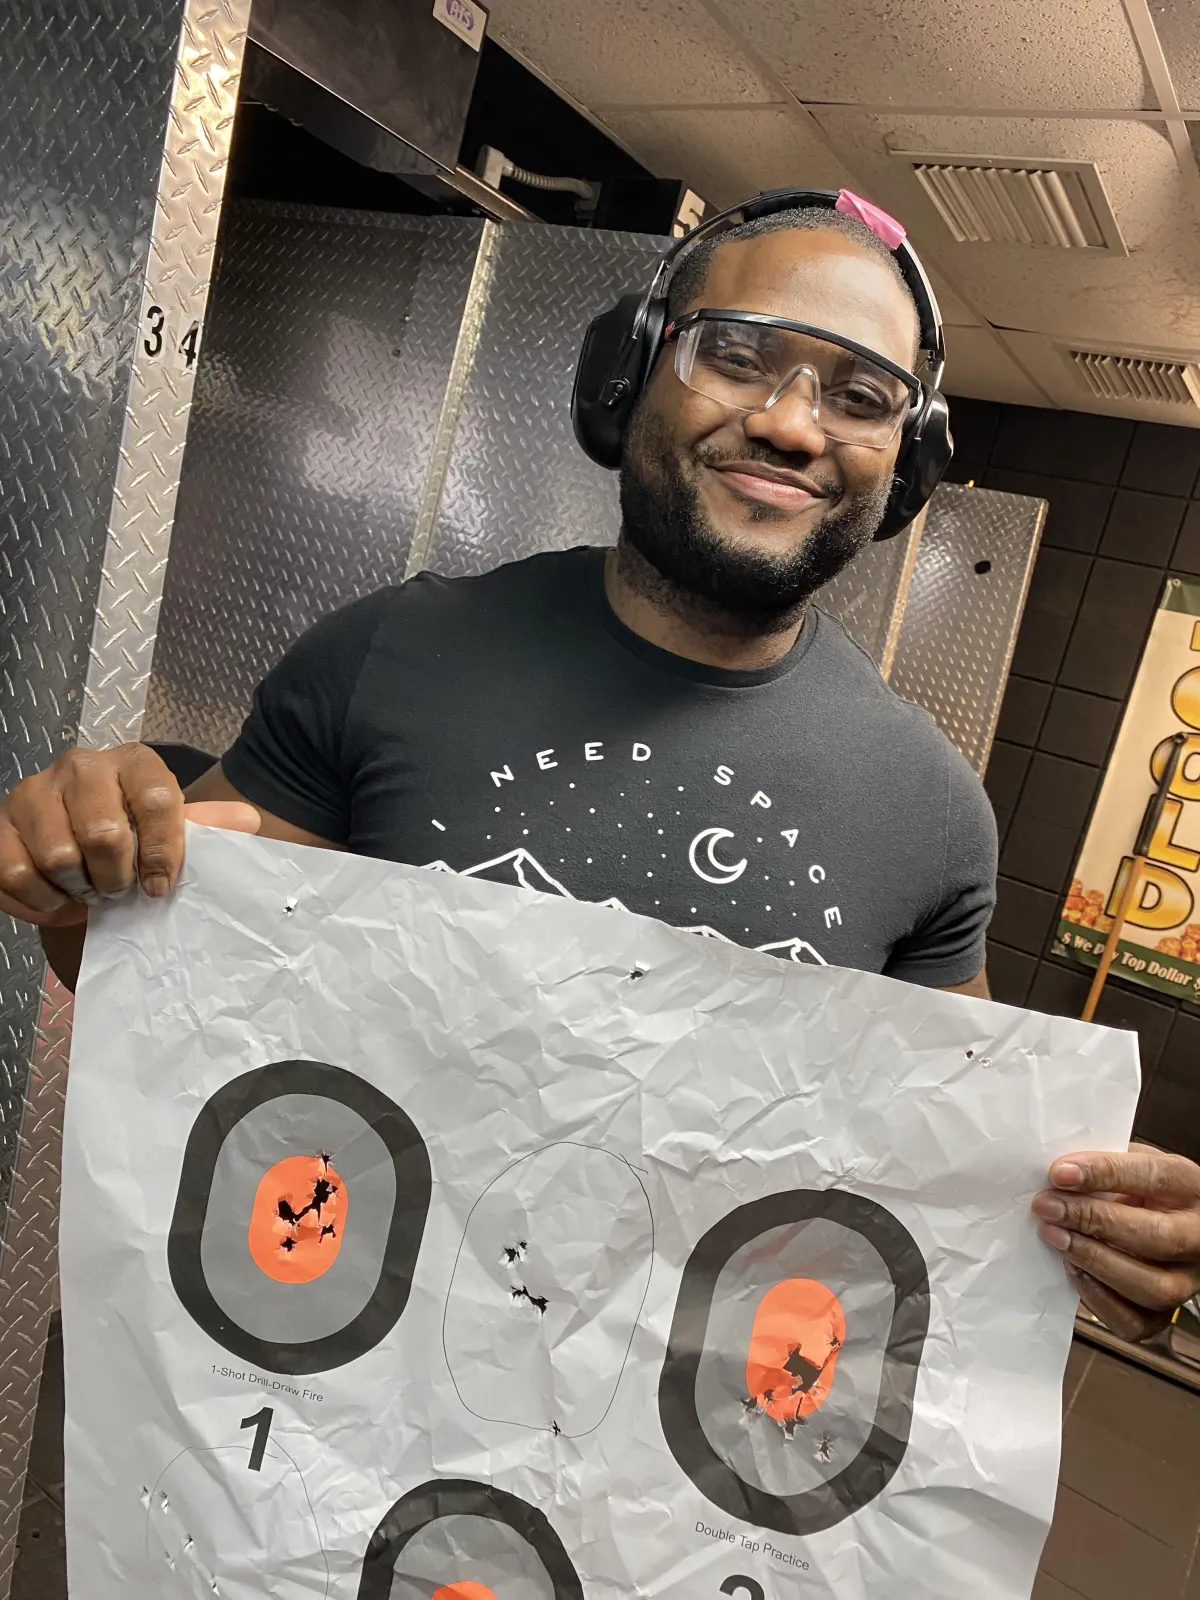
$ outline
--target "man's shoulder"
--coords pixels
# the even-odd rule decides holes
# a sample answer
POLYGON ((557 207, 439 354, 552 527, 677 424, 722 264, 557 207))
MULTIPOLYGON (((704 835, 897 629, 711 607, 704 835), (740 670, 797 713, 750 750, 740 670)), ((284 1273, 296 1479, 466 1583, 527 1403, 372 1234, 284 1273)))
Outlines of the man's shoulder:
POLYGON ((819 632, 823 670, 836 678, 844 694, 853 702, 855 709, 896 724, 941 735, 932 716, 923 708, 903 698, 888 685, 877 664, 864 648, 853 639, 843 624, 829 612, 819 608, 819 632))
POLYGON ((575 547, 567 550, 545 552, 505 563, 481 573, 466 575, 445 575, 430 571, 420 572, 392 592, 398 606, 436 607, 486 610, 502 600, 506 605, 524 598, 534 604, 540 598, 558 598, 565 589, 580 583, 590 562, 596 559, 597 552, 589 547, 575 547))
POLYGON ((891 762, 904 766, 916 766, 928 770, 932 761, 943 772, 949 767, 950 782, 983 788, 977 775, 926 709, 904 698, 888 685, 872 657, 850 637, 843 625, 826 611, 819 612, 824 668, 836 690, 839 724, 849 739, 869 742, 876 757, 885 752, 891 762))

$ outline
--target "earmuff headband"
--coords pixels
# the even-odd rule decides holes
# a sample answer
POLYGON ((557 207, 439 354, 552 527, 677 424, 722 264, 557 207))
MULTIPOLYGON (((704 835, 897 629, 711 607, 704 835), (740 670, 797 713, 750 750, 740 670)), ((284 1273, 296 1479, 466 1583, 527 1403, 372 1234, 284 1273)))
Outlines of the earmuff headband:
POLYGON ((918 258, 906 241, 902 225, 866 201, 845 191, 785 189, 772 191, 713 216, 674 244, 661 259, 645 293, 630 292, 593 319, 585 335, 572 390, 571 413, 577 441, 592 460, 611 471, 619 468, 627 429, 661 348, 668 319, 668 291, 680 259, 704 242, 743 223, 797 208, 825 209, 856 217, 886 244, 916 304, 920 326, 920 348, 929 362, 929 377, 915 377, 920 387, 904 426, 887 510, 874 538, 888 539, 907 527, 928 501, 951 460, 953 450, 947 403, 938 388, 946 359, 942 326, 935 295, 918 258))
POLYGON ((662 258, 638 308, 631 335, 635 342, 643 336, 651 303, 666 296, 680 260, 705 241, 749 221, 795 209, 822 208, 855 216, 877 234, 890 250, 918 307, 921 348, 930 359, 930 382, 937 388, 945 365, 945 349, 941 318, 934 293, 918 257, 903 235, 903 229, 888 216, 846 191, 780 189, 765 192, 756 198, 727 209, 700 223, 693 231, 674 243, 662 258), (884 225, 890 224, 894 234, 884 225))

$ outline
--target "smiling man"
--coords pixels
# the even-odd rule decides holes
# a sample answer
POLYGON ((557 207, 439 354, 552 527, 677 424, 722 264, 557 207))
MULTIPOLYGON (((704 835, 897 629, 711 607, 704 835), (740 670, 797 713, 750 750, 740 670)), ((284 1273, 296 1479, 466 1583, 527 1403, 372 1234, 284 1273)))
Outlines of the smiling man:
MULTIPOLYGON (((984 937, 994 898, 996 835, 977 777, 923 711, 901 700, 813 597, 875 536, 894 502, 896 463, 929 396, 913 368, 932 342, 897 253, 898 224, 829 195, 824 204, 778 209, 702 237, 678 258, 644 378, 602 384, 613 409, 637 400, 613 447, 620 453, 622 525, 618 546, 547 554, 455 582, 427 574, 359 601, 312 628, 264 679, 238 742, 188 793, 194 820, 607 902, 790 959, 857 967, 925 985, 985 994, 984 937)), ((169 892, 182 864, 184 799, 160 758, 143 746, 70 754, 17 787, 0 808, 0 908, 42 925, 50 959, 69 982, 78 964, 88 900, 139 884, 152 897, 169 892)), ((1121 1332, 1141 1337, 1200 1285, 1200 1171, 1178 1157, 1145 1153, 1064 1161, 1038 1204, 1048 1242, 1064 1251, 1091 1305, 1121 1332)))

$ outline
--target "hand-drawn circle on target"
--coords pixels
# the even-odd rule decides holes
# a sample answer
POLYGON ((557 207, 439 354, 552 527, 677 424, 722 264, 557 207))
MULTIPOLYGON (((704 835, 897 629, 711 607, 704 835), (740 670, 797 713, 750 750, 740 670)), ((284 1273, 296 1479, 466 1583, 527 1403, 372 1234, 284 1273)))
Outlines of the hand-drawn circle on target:
POLYGON ((356 1600, 432 1600, 492 1594, 505 1600, 584 1600, 583 1589, 573 1564, 545 1514, 527 1502, 496 1487, 468 1480, 431 1480, 410 1491, 391 1507, 370 1538, 356 1600))
MULTIPOLYGON (((201 1110, 188 1139, 168 1242, 168 1268, 178 1298, 199 1326, 229 1352, 268 1370, 297 1375, 333 1369, 364 1355, 386 1336, 406 1308, 432 1193, 430 1165, 424 1141, 409 1117, 385 1095, 350 1071, 311 1061, 284 1061, 245 1073, 214 1094, 201 1110), (330 1214, 343 1229, 328 1264, 295 1274, 281 1253, 278 1274, 266 1269, 260 1224, 264 1193, 276 1173, 294 1203, 300 1198, 294 1180, 301 1156, 336 1184, 330 1214)), ((308 1203, 319 1219, 322 1191, 314 1180, 308 1203)), ((305 1221, 282 1231, 285 1243, 300 1237, 305 1221)), ((319 1227, 305 1237, 304 1249, 319 1249, 319 1227)))
POLYGON ((237 1443, 181 1450, 140 1498, 145 1512, 144 1546, 147 1570, 156 1600, 194 1600, 198 1597, 258 1593, 262 1578, 261 1551, 271 1553, 270 1600, 325 1600, 331 1576, 317 1518, 304 1478, 292 1456, 272 1439, 265 1444, 261 1461, 251 1470, 251 1446, 237 1443))
POLYGON ((443 1317, 443 1346, 455 1392, 469 1412, 482 1419, 581 1437, 600 1426, 614 1401, 649 1286, 654 1256, 654 1221, 644 1183, 627 1159, 602 1147, 562 1140, 515 1160, 487 1185, 470 1210, 455 1262, 443 1317))
POLYGON ((707 1499, 733 1517, 781 1533, 804 1537, 833 1527, 868 1504, 890 1482, 907 1449, 916 1385, 929 1319, 928 1271, 920 1250, 898 1219, 872 1200, 838 1191, 790 1191, 750 1203, 728 1214, 699 1240, 684 1269, 659 1386, 659 1412, 665 1436, 676 1462, 707 1499))

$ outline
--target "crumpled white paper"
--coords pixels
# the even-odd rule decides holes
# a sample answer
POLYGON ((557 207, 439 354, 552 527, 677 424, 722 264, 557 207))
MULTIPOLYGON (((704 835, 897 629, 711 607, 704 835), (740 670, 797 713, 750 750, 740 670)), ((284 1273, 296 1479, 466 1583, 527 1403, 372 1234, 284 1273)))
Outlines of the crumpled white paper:
POLYGON ((1056 1154, 1126 1144, 1138 1085, 1133 1036, 851 972, 781 963, 617 911, 430 872, 190 828, 183 885, 170 900, 107 905, 88 936, 67 1102, 61 1252, 67 1391, 67 1520, 71 1594, 93 1600, 618 1600, 786 1600, 1027 1598, 1052 1509, 1058 1463, 1060 1388, 1075 1302, 1058 1258, 1038 1240, 1027 1206, 1056 1154))

